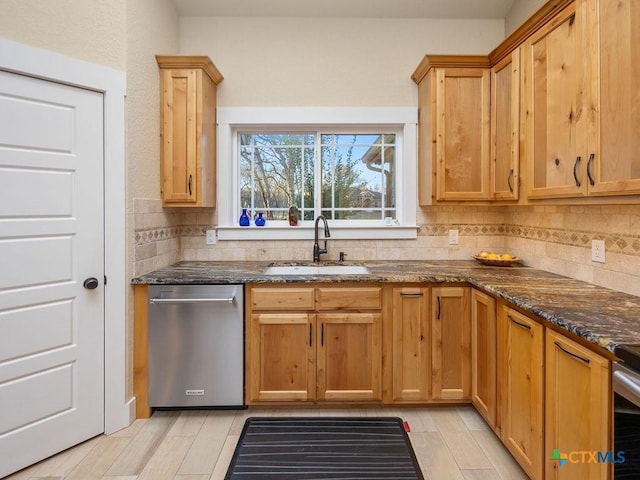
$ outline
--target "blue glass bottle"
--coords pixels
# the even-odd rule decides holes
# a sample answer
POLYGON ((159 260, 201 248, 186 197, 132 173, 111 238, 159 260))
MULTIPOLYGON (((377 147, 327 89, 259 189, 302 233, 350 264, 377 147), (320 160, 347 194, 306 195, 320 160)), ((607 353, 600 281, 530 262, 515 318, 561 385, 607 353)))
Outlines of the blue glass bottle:
POLYGON ((249 217, 247 213, 247 209, 245 208, 243 208, 242 213, 239 219, 239 225, 242 226, 248 226, 250 225, 250 221, 249 217))
POLYGON ((259 211, 258 216, 255 220, 255 225, 259 227, 265 226, 266 220, 263 216, 263 213, 259 211))

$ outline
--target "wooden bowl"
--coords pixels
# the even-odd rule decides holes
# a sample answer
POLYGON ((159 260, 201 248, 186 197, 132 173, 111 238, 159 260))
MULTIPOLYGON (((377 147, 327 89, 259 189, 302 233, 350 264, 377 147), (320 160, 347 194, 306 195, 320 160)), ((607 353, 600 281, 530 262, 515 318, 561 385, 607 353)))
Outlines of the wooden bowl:
POLYGON ((507 267, 513 265, 514 263, 518 263, 522 260, 518 257, 514 257, 511 259, 491 259, 484 257, 479 257, 474 255, 473 258, 475 259, 483 265, 507 267))

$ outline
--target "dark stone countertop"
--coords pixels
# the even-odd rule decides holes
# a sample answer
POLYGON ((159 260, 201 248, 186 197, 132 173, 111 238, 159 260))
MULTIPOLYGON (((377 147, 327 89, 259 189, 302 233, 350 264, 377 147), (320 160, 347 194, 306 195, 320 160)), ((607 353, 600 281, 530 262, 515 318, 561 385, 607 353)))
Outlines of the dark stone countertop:
MULTIPOLYGON (((523 266, 500 267, 483 266, 472 260, 424 261, 374 261, 356 262, 366 266, 371 272, 367 275, 289 275, 285 276, 263 275, 264 270, 271 265, 309 264, 305 262, 232 261, 228 262, 182 262, 133 279, 132 284, 199 284, 264 283, 301 283, 371 282, 392 283, 414 282, 435 284, 466 283, 506 300, 588 341, 613 352, 616 346, 622 344, 640 344, 640 297, 627 294, 548 272, 523 266)), ((336 263, 323 261, 323 265, 336 263)))

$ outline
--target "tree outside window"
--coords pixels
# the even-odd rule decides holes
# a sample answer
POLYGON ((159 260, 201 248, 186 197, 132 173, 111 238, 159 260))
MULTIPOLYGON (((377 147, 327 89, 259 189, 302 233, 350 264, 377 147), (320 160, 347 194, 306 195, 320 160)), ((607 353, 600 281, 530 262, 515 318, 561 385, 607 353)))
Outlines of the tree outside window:
POLYGON ((269 220, 286 220, 290 205, 297 205, 302 220, 312 220, 321 212, 326 218, 334 220, 382 220, 396 215, 395 170, 396 135, 391 133, 351 133, 289 132, 267 133, 240 133, 240 204, 254 215, 262 211, 269 220))

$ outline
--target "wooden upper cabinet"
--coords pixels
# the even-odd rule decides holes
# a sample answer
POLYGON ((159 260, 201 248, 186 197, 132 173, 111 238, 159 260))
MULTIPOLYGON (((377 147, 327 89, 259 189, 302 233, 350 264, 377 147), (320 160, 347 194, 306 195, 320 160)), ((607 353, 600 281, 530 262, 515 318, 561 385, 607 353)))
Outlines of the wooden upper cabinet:
POLYGON ((440 201, 489 200, 490 196, 490 76, 488 56, 437 56, 431 55, 425 57, 412 76, 418 85, 419 99, 418 151, 419 205, 428 205, 440 201))
POLYGON ((524 45, 524 61, 527 128, 525 137, 527 161, 530 165, 529 198, 541 198, 636 194, 640 192, 640 114, 640 100, 637 93, 640 89, 640 51, 637 47, 640 37, 637 26, 640 21, 640 5, 632 0, 611 1, 597 0, 576 0, 534 34, 524 45))
POLYGON ((520 50, 516 49, 510 54, 491 68, 491 195, 494 200, 515 200, 519 199, 520 131, 520 50))
POLYGON ((586 47, 590 61, 587 66, 588 90, 590 94, 588 108, 585 113, 590 117, 590 130, 587 136, 587 147, 585 151, 588 173, 584 179, 591 195, 640 194, 640 47, 640 2, 633 0, 606 1, 602 0, 583 0, 581 8, 586 12, 587 24, 585 31, 587 36, 586 47))
POLYGON ((216 86, 223 78, 209 58, 205 56, 156 55, 156 59, 160 69, 161 95, 160 120, 161 148, 161 193, 164 206, 179 207, 215 207, 216 203, 216 86))
POLYGON ((584 142, 586 126, 589 116, 585 110, 585 102, 583 58, 585 54, 582 33, 584 18, 572 3, 533 35, 524 45, 524 62, 527 129, 525 135, 527 162, 529 166, 529 198, 537 198, 586 195, 587 185, 583 173, 587 160, 584 142))

